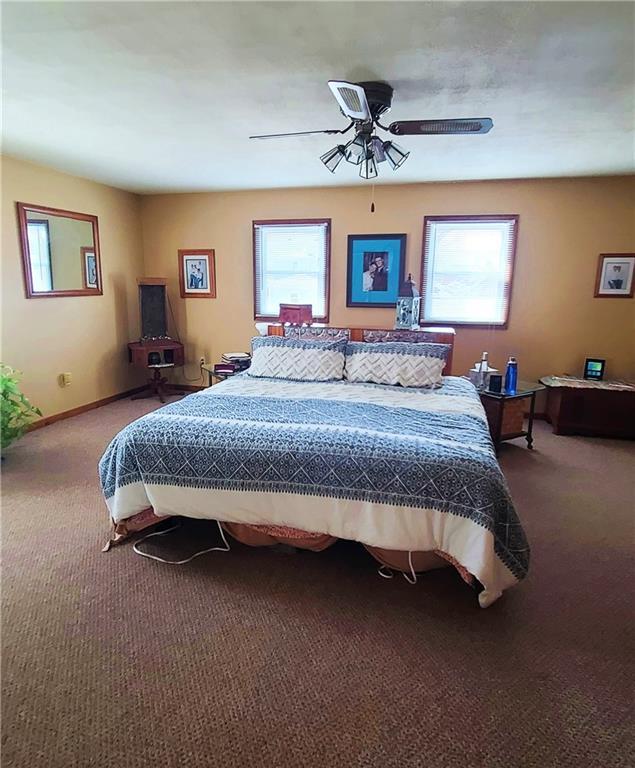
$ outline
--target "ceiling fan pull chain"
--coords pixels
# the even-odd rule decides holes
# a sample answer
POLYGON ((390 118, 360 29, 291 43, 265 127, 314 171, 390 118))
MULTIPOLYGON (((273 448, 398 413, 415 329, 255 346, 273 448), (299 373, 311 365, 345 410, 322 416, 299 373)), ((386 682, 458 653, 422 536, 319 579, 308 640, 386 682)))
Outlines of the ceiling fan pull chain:
POLYGON ((371 189, 371 199, 370 212, 373 213, 375 212, 375 204, 374 200, 375 190, 375 185, 373 182, 371 189))

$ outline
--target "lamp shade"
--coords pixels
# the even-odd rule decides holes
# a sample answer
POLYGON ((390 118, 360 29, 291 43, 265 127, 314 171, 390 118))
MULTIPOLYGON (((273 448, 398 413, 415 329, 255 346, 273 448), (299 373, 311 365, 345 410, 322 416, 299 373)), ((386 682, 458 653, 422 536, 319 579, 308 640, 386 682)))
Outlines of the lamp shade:
POLYGON ((408 157, 410 153, 391 141, 386 141, 383 145, 384 154, 392 169, 395 170, 401 166, 408 157))
POLYGON ((381 139, 377 136, 373 136, 370 141, 369 144, 375 158, 376 163, 380 163, 385 161, 385 155, 383 147, 383 143, 381 139))
POLYGON ((346 145, 345 152, 346 160, 350 163, 357 165, 359 165, 362 161, 366 152, 366 139, 362 134, 358 134, 355 138, 346 145))
POLYGON ((313 313, 311 304, 280 304, 279 315, 279 322, 283 324, 288 322, 292 325, 299 325, 306 324, 310 325, 313 321, 313 313))
POLYGON ((374 155, 370 148, 361 162, 359 176, 365 179, 369 179, 377 177, 378 173, 374 155))
POLYGON ((345 148, 343 145, 339 145, 329 150, 319 158, 330 172, 334 173, 338 165, 346 157, 345 148))

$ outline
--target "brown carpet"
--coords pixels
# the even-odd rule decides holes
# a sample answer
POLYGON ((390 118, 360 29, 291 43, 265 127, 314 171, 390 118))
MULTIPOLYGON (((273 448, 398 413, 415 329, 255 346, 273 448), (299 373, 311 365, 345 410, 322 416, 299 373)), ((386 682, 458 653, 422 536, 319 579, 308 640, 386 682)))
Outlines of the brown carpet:
MULTIPOLYGON (((376 575, 376 564, 362 548, 344 542, 321 554, 252 550, 233 543, 230 554, 212 553, 179 568, 136 557, 129 545, 101 554, 109 525, 97 483, 96 464, 109 439, 125 424, 152 407, 151 403, 122 401, 27 435, 4 461, 3 514, 3 766, 47 767, 210 766, 477 767, 566 766, 602 768, 633 765, 633 743, 628 731, 633 692, 629 682, 630 641, 626 622, 633 594, 632 548, 635 452, 633 443, 553 436, 546 424, 537 424, 536 452, 508 443, 500 458, 533 548, 530 578, 485 611, 452 569, 430 573, 412 587, 399 577, 387 582, 376 575)), ((218 537, 213 523, 193 523, 177 548, 195 548, 218 537)))

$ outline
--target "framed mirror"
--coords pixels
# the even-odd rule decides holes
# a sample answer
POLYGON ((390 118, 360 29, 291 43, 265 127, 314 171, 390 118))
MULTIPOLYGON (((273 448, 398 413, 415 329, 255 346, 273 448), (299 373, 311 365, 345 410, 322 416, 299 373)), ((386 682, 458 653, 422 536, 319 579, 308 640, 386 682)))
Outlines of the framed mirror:
POLYGON ((66 296, 102 295, 102 288, 98 225, 98 218, 92 215, 18 202, 17 207, 26 298, 66 296))

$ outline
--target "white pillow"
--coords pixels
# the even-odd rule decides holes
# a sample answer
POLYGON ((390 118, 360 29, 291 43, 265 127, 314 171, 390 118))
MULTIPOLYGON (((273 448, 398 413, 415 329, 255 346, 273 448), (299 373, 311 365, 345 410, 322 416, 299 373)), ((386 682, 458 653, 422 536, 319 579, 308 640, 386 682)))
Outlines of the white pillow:
POLYGON ((272 336, 252 338, 252 361, 248 371, 249 376, 308 381, 326 381, 343 379, 344 369, 346 341, 309 341, 272 336))
POLYGON ((449 350, 449 346, 444 344, 393 342, 380 343, 348 342, 346 349, 345 377, 350 381, 394 385, 400 385, 406 387, 440 387, 442 380, 442 373, 449 350))

